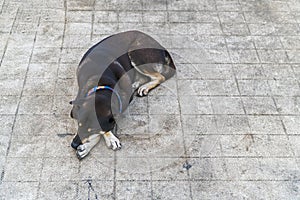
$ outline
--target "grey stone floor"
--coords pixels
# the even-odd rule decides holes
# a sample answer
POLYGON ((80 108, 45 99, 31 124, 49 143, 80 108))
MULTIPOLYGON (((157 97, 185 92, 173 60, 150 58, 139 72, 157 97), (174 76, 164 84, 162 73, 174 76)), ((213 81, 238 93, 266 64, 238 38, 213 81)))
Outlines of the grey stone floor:
POLYGON ((0 199, 184 199, 300 199, 300 46, 300 0, 153 0, 106 1, 94 0, 0 0, 0 142, 0 199), (76 123, 67 116, 71 108, 68 102, 76 95, 75 70, 81 57, 90 46, 110 34, 133 29, 143 31, 151 35, 171 51, 177 67, 177 75, 155 90, 147 98, 136 98, 126 113, 126 118, 119 123, 118 133, 124 148, 118 152, 112 152, 101 141, 86 159, 79 162, 69 144, 76 130, 76 123))

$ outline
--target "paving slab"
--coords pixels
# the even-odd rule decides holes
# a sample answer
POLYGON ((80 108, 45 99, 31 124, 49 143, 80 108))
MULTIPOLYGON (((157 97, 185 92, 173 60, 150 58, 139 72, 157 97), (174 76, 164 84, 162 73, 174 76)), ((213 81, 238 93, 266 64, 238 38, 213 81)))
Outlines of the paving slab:
POLYGON ((300 4, 298 0, 263 0, 259 1, 239 0, 155 0, 104 1, 96 0, 10 1, 0 0, 0 199, 10 200, 21 199, 173 199, 300 199, 300 193, 300 13, 300 4), (128 30, 139 30, 149 34, 169 50, 177 68, 177 74, 143 98, 135 97, 119 122, 116 132, 123 145, 122 151, 115 152, 107 148, 103 138, 84 160, 78 160, 70 144, 77 130, 77 123, 69 117, 71 106, 69 102, 77 94, 76 67, 87 49, 109 35, 128 30))

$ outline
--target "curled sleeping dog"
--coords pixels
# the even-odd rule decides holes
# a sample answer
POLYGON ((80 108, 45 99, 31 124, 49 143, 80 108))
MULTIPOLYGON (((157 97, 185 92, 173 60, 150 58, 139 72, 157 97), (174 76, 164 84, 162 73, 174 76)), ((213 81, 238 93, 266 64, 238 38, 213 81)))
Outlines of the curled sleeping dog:
POLYGON ((70 116, 78 121, 78 131, 71 144, 71 146, 76 150, 76 154, 79 159, 83 159, 100 140, 101 136, 103 136, 108 147, 116 150, 121 148, 121 144, 118 138, 112 133, 117 119, 120 115, 127 107, 132 99, 135 92, 140 96, 146 96, 150 90, 174 75, 175 71, 175 66, 170 55, 166 49, 150 36, 138 31, 128 31, 109 36, 92 47, 86 52, 79 64, 77 71, 77 78, 79 89, 75 100, 70 102, 73 106, 70 116))

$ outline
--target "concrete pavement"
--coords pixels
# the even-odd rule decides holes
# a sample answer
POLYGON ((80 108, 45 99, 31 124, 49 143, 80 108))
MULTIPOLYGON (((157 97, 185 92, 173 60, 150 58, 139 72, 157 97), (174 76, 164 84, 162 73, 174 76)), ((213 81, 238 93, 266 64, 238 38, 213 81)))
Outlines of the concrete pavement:
POLYGON ((300 55, 300 2, 296 0, 178 0, 174 1, 164 0, 149 1, 145 0, 113 1, 86 0, 21 1, 13 0, 0 0, 0 155, 0 199, 210 199, 300 199, 300 193, 300 55), (88 48, 108 35, 132 29, 146 32, 156 39, 171 52, 177 67, 177 75, 150 93, 148 97, 135 99, 126 113, 126 118, 119 122, 117 132, 124 148, 117 152, 109 151, 102 140, 83 161, 79 161, 69 144, 76 130, 76 123, 68 117, 71 107, 68 103, 77 93, 75 71, 79 61, 88 48))

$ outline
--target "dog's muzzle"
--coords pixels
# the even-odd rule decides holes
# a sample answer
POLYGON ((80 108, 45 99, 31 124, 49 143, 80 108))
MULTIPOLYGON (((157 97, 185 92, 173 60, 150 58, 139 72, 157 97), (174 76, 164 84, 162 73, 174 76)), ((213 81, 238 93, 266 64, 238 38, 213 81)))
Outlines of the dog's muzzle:
POLYGON ((82 144, 82 142, 78 134, 74 137, 74 138, 71 144, 71 147, 75 149, 77 149, 78 146, 82 144))

